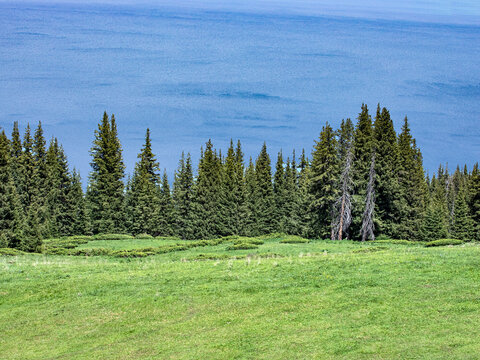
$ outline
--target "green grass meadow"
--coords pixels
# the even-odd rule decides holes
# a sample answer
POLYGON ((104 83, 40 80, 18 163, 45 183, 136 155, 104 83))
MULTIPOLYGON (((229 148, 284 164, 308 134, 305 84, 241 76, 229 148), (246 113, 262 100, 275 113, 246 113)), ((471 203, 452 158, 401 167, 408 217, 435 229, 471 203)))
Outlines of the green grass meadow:
MULTIPOLYGON (((383 242, 361 244, 348 241, 336 242, 321 240, 304 243, 281 243, 282 236, 263 237, 264 244, 255 249, 227 250, 234 240, 225 241, 215 246, 205 246, 139 258, 119 258, 111 256, 24 255, 0 257, 0 359, 474 359, 480 359, 480 244, 471 243, 455 246, 426 247, 418 245, 383 242)), ((107 247, 117 250, 171 245, 184 242, 171 239, 91 240, 77 248, 107 247)))

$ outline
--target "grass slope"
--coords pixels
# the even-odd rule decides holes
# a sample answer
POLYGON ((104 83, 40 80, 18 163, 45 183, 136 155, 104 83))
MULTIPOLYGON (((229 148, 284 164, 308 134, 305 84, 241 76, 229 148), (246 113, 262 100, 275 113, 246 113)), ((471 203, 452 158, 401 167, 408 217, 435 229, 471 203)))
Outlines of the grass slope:
MULTIPOLYGON (((394 244, 357 244, 350 242, 317 241, 295 244, 280 243, 281 237, 268 238, 258 249, 227 251, 232 242, 138 259, 31 255, 0 257, 0 358, 5 359, 280 359, 316 358, 325 359, 477 359, 480 352, 480 245, 472 244, 450 247, 426 248, 422 246, 394 244)), ((135 241, 160 243, 158 239, 104 241, 101 247, 132 248, 135 241)), ((91 248, 94 241, 80 246, 91 248)))

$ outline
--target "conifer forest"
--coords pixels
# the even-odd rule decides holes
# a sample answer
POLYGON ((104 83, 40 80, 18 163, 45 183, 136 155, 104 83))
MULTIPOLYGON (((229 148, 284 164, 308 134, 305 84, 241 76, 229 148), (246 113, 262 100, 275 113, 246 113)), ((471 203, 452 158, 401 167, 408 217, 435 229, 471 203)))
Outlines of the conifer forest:
POLYGON ((144 144, 139 153, 133 174, 126 174, 115 116, 104 113, 93 136, 91 155, 91 171, 86 180, 86 193, 82 189, 82 180, 76 170, 70 168, 65 152, 57 139, 45 140, 41 123, 21 134, 16 122, 10 136, 2 130, 0 138, 0 248, 11 248, 29 252, 39 252, 44 239, 78 235, 121 234, 177 237, 185 240, 212 239, 234 235, 252 237, 278 232, 313 239, 368 241, 377 238, 402 239, 412 241, 430 241, 447 238, 468 241, 480 240, 480 174, 478 163, 470 169, 462 165, 452 168, 440 165, 436 173, 428 177, 423 167, 421 150, 417 146, 406 116, 398 134, 395 130, 389 111, 379 105, 373 114, 364 104, 355 120, 346 118, 336 130, 326 122, 312 148, 299 152, 282 150, 271 160, 266 143, 260 144, 257 158, 245 159, 240 140, 232 140, 228 149, 216 149, 210 139, 201 147, 197 170, 193 166, 192 153, 182 153, 173 179, 169 179, 165 170, 161 172, 161 159, 152 152, 152 133, 146 128, 144 144))

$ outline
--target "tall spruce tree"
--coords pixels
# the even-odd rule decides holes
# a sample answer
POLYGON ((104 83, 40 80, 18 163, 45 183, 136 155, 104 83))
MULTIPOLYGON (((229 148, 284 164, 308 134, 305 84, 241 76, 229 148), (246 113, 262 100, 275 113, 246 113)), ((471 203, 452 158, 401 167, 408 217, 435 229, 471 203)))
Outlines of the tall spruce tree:
POLYGON ((452 229, 451 233, 452 237, 466 241, 472 240, 474 236, 474 223, 471 217, 470 212, 467 201, 467 190, 464 185, 460 185, 459 189, 456 196, 455 203, 454 212, 453 216, 454 220, 452 225, 452 229))
POLYGON ((116 122, 113 113, 110 120, 105 111, 103 118, 95 132, 95 136, 91 150, 92 157, 90 178, 87 196, 89 211, 91 215, 92 229, 94 233, 106 233, 123 232, 125 228, 124 224, 123 203, 124 184, 123 182, 125 165, 123 163, 121 146, 118 138, 116 122))
POLYGON ((474 223, 473 236, 475 240, 480 241, 480 172, 479 165, 480 164, 476 163, 473 168, 470 179, 470 197, 469 201, 470 209, 471 216, 474 223))
POLYGON ((255 166, 251 157, 250 157, 248 165, 245 172, 245 196, 246 214, 245 219, 243 223, 243 228, 242 235, 251 236, 255 236, 259 235, 257 210, 258 210, 257 202, 259 200, 257 196, 258 191, 257 188, 257 180, 255 170, 255 166))
MULTIPOLYGON (((312 196, 310 191, 311 185, 310 166, 309 161, 305 154, 305 150, 303 148, 300 160, 297 184, 297 192, 295 210, 296 215, 295 216, 298 220, 297 226, 294 234, 305 237, 310 236, 309 228, 312 220, 310 211, 310 205, 312 201, 312 196)), ((297 174, 297 170, 295 168, 295 174, 297 174)))
POLYGON ((284 211, 284 218, 281 227, 285 233, 296 235, 299 224, 298 211, 298 189, 296 167, 295 152, 293 152, 292 162, 288 157, 285 172, 285 180, 284 211))
POLYGON ((397 137, 388 109, 384 108, 380 112, 380 104, 377 109, 377 113, 374 125, 374 134, 376 158, 376 186, 376 214, 378 222, 378 232, 396 238, 399 236, 398 218, 400 218, 401 196, 398 179, 399 161, 397 137))
POLYGON ((328 123, 322 129, 319 139, 315 144, 312 154, 311 173, 311 186, 312 202, 310 208, 312 220, 311 227, 311 236, 318 238, 330 238, 331 234, 332 209, 338 193, 336 186, 338 173, 337 142, 334 131, 328 123))
POLYGON ((416 143, 410 132, 410 128, 407 117, 405 117, 403 127, 398 139, 399 158, 398 175, 400 190, 400 214, 398 230, 398 236, 405 239, 418 240, 421 232, 422 220, 425 210, 425 200, 427 189, 423 167, 423 159, 420 150, 416 147, 416 143))
POLYGON ((353 140, 353 164, 352 173, 353 180, 352 201, 352 214, 351 237, 358 240, 360 237, 364 207, 372 155, 373 145, 373 131, 372 120, 368 108, 366 104, 362 104, 361 111, 358 115, 353 140))
POLYGON ((70 190, 67 195, 67 203, 70 204, 71 210, 72 215, 73 213, 72 221, 70 225, 70 231, 71 235, 89 235, 91 232, 89 217, 87 211, 86 204, 82 188, 81 178, 79 173, 74 169, 71 175, 70 190))
POLYGON ((257 228, 259 234, 266 234, 274 232, 276 229, 275 212, 275 202, 273 190, 271 167, 271 163, 269 155, 267 151, 266 143, 264 143, 255 164, 257 208, 255 212, 257 228))
POLYGON ((157 229, 158 235, 165 236, 170 236, 174 234, 174 230, 173 227, 175 219, 174 216, 174 208, 173 201, 167 174, 166 170, 164 170, 161 185, 158 189, 159 195, 159 203, 156 209, 157 213, 156 217, 158 220, 157 229))
POLYGON ((183 153, 177 170, 175 176, 173 194, 175 217, 175 232, 181 239, 193 239, 195 232, 194 199, 194 183, 192 166, 190 153, 185 157, 184 153, 183 153))
POLYGON ((196 233, 195 238, 213 238, 224 234, 224 221, 221 207, 222 185, 221 160, 214 149, 210 139, 206 144, 205 150, 202 157, 199 162, 198 173, 195 190, 195 205, 197 226, 195 227, 196 233))
POLYGON ((12 174, 11 173, 10 164, 11 158, 9 142, 3 130, 0 134, 0 247, 8 247, 17 248, 19 247, 22 235, 22 220, 23 220, 20 201, 15 188, 12 174))
POLYGON ((273 187, 274 191, 275 213, 275 230, 282 232, 285 232, 285 227, 286 219, 288 215, 286 206, 287 196, 286 172, 284 168, 284 164, 282 151, 278 152, 277 160, 275 170, 273 187))
POLYGON ((131 230, 133 234, 146 233, 152 235, 158 234, 158 213, 157 209, 159 204, 159 198, 158 187, 160 183, 159 169, 159 165, 152 151, 152 147, 150 135, 150 131, 147 127, 145 138, 145 142, 138 156, 139 160, 136 165, 131 184, 131 200, 133 208, 132 213, 133 217, 131 230))

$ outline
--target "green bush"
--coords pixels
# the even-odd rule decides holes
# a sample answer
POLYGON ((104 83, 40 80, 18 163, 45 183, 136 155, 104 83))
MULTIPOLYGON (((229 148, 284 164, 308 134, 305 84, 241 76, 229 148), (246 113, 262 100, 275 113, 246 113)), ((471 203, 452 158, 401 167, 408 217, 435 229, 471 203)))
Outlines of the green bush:
POLYGON ((44 248, 42 251, 43 254, 50 255, 71 255, 71 251, 70 249, 60 248, 62 247, 58 248, 52 247, 54 248, 44 248))
POLYGON ((388 244, 408 245, 413 245, 418 244, 421 242, 417 242, 408 240, 398 239, 399 240, 394 239, 390 239, 388 240, 375 240, 375 243, 388 244))
POLYGON ((376 252, 388 249, 388 247, 382 246, 377 246, 373 247, 369 247, 357 249, 353 250, 352 253, 367 253, 376 252))
POLYGON ((226 254, 205 254, 201 253, 192 258, 189 259, 194 260, 221 260, 230 259, 231 257, 230 255, 226 254))
POLYGON ((257 245, 249 243, 237 243, 239 244, 234 244, 227 247, 226 250, 242 250, 257 249, 258 247, 257 245))
POLYGON ((238 244, 247 243, 257 245, 263 245, 264 243, 264 241, 260 239, 256 238, 240 238, 238 239, 233 241, 234 244, 238 244))
POLYGON ((150 256, 155 254, 155 252, 142 251, 142 249, 132 249, 130 250, 119 250, 112 253, 113 257, 128 258, 138 258, 150 256))
POLYGON ((98 234, 93 237, 94 240, 128 240, 134 238, 132 235, 126 234, 98 234))
POLYGON ((310 241, 307 239, 305 239, 299 236, 294 235, 290 235, 280 241, 280 243, 296 244, 307 243, 310 241))
POLYGON ((273 233, 260 236, 258 238, 266 240, 279 239, 289 236, 287 234, 278 232, 277 233, 273 233))
POLYGON ((26 254, 25 252, 16 249, 10 248, 0 248, 0 256, 14 256, 26 254))
POLYGON ((139 234, 135 235, 135 239, 153 239, 153 236, 149 234, 145 233, 141 233, 143 234, 139 234))
POLYGON ((112 250, 111 249, 103 248, 94 248, 86 249, 88 248, 84 249, 78 249, 70 250, 70 254, 68 255, 79 256, 107 256, 112 254, 112 250))
POLYGON ((440 240, 431 241, 426 243, 425 246, 426 247, 449 246, 447 245, 460 245, 464 243, 462 240, 454 239, 438 239, 440 240))

